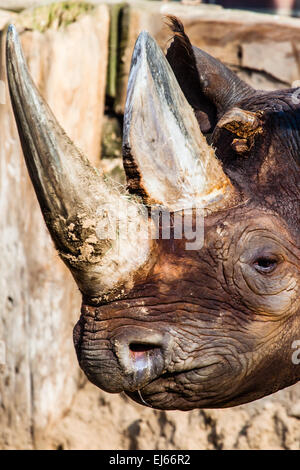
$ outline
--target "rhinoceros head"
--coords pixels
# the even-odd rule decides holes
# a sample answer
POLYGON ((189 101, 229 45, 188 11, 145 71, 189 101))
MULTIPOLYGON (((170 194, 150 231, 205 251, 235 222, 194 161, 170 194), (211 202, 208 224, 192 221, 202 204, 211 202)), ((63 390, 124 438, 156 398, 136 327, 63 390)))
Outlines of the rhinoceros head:
POLYGON ((92 166, 65 134, 36 88, 27 70, 15 29, 10 26, 7 37, 7 71, 12 103, 27 166, 46 223, 59 254, 70 270, 82 294, 82 314, 74 330, 74 341, 79 363, 91 382, 110 393, 124 392, 140 403, 160 409, 189 409, 205 407, 227 407, 251 401, 294 383, 300 378, 300 370, 294 348, 300 338, 300 201, 299 142, 300 109, 295 90, 268 92, 254 90, 221 63, 202 51, 192 46, 179 20, 170 18, 174 39, 165 57, 155 41, 145 31, 139 35, 133 53, 124 119, 123 153, 128 189, 122 190, 92 166))

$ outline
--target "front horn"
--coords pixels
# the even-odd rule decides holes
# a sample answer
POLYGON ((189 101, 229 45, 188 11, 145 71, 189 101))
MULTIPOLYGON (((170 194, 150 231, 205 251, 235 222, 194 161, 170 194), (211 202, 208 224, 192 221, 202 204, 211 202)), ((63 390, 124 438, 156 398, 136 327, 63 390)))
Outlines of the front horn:
POLYGON ((70 140, 58 123, 50 109, 37 90, 28 71, 23 55, 18 35, 14 26, 10 25, 7 34, 6 52, 7 74, 11 100, 26 163, 45 221, 59 254, 72 273, 83 295, 96 301, 100 301, 104 295, 131 281, 133 275, 148 261, 150 254, 150 243, 147 231, 147 215, 141 206, 133 201, 126 193, 122 194, 95 169, 70 140))

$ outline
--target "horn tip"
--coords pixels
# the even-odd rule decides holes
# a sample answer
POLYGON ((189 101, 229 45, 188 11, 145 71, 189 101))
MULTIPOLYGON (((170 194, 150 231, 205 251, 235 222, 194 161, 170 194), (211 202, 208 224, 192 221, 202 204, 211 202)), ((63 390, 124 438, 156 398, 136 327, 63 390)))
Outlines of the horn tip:
POLYGON ((7 53, 10 58, 12 52, 20 49, 20 44, 19 37, 17 31, 17 30, 14 24, 9 24, 8 29, 7 27, 6 43, 7 53))
POLYGON ((142 30, 139 34, 138 39, 148 39, 146 38, 150 37, 150 35, 148 31, 144 30, 142 30))
POLYGON ((10 40, 16 40, 18 36, 16 28, 14 25, 15 24, 9 24, 8 28, 7 29, 7 39, 10 40))
POLYGON ((15 69, 15 63, 24 64, 24 59, 21 44, 17 30, 14 24, 9 24, 7 29, 6 42, 6 53, 7 73, 9 78, 12 72, 12 69, 15 69))
POLYGON ((142 31, 141 31, 137 39, 136 44, 137 46, 141 46, 141 44, 144 48, 147 44, 152 44, 156 42, 152 36, 150 35, 148 31, 144 30, 142 31))

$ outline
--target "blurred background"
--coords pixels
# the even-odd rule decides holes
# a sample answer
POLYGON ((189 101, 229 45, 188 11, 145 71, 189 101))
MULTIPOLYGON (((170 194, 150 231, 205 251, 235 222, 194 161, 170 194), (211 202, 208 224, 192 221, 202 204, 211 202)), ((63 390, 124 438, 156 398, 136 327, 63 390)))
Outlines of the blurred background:
POLYGON ((97 167, 103 168, 107 175, 125 185, 121 156, 123 114, 131 55, 136 38, 141 30, 147 29, 165 51, 170 43, 171 35, 165 23, 166 14, 176 15, 181 19, 192 42, 223 62, 254 87, 268 90, 292 87, 300 78, 300 1, 283 0, 255 1, 206 1, 192 0, 172 1, 124 1, 59 2, 27 0, 0 0, 1 61, 0 76, 0 404, 0 449, 300 449, 300 389, 297 385, 254 403, 226 410, 196 410, 189 412, 161 412, 137 405, 122 395, 108 395, 87 382, 79 370, 72 340, 72 330, 80 314, 80 296, 73 280, 56 253, 45 227, 23 160, 6 85, 4 42, 7 25, 12 22, 17 26, 29 67, 35 82, 68 134, 97 167))
POLYGON ((218 4, 223 6, 227 8, 231 8, 248 9, 264 12, 286 14, 297 14, 297 10, 299 10, 300 4, 299 0, 247 0, 243 1, 239 0, 208 0, 203 2, 209 4, 218 4))

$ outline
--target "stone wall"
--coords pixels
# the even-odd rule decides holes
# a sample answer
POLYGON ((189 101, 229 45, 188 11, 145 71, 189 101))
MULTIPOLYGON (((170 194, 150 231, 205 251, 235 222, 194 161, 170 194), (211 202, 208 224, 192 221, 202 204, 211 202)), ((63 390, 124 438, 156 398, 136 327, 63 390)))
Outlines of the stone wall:
MULTIPOLYGON (((31 447, 39 431, 58 419, 71 404, 72 399, 78 388, 80 378, 72 341, 72 328, 80 313, 80 296, 73 280, 56 253, 44 224, 36 198, 25 167, 8 95, 6 88, 6 103, 0 106, 0 133, 1 137, 0 162, 0 244, 1 248, 0 269, 0 340, 5 341, 6 349, 6 365, 1 367, 0 376, 0 447, 31 447)), ((29 67, 34 79, 63 126, 74 140, 87 154, 95 164, 99 163, 102 121, 104 109, 108 35, 109 31, 109 13, 106 5, 100 5, 75 19, 68 25, 55 25, 43 30, 47 11, 40 11, 39 15, 25 14, 13 18, 21 34, 22 43, 29 67)), ((2 43, 2 80, 5 80, 4 65, 4 48, 2 43)))
POLYGON ((223 9, 219 6, 208 5, 188 6, 176 3, 142 2, 136 2, 122 9, 121 19, 123 35, 120 41, 120 54, 116 108, 118 112, 122 111, 125 103, 126 89, 130 63, 131 52, 138 34, 143 29, 148 30, 157 40, 164 51, 168 47, 170 36, 166 23, 166 16, 170 14, 177 16, 183 21, 186 31, 194 45, 203 49, 229 66, 256 88, 270 89, 287 87, 300 77, 299 47, 299 20, 278 16, 258 14, 250 12, 223 9))
MULTIPOLYGON (((300 390, 298 385, 254 403, 227 410, 196 410, 192 412, 160 412, 139 406, 123 396, 108 395, 85 381, 79 370, 72 343, 72 329, 80 312, 80 297, 74 282, 55 252, 43 221, 24 163, 6 89, 5 93, 0 90, 0 223, 0 341, 5 342, 6 364, 0 366, 0 448, 59 448, 174 449, 287 448, 300 449, 300 390)), ((20 12, 0 11, 0 27, 2 31, 1 80, 5 81, 4 39, 7 22, 13 21, 18 27, 30 69, 37 84, 65 129, 96 166, 101 165, 112 175, 122 181, 122 170, 120 166, 120 133, 131 54, 137 36, 141 29, 147 29, 157 40, 163 49, 167 47, 170 34, 164 23, 166 14, 174 14, 181 18, 193 43, 222 60, 250 83, 260 88, 270 89, 288 87, 300 77, 299 58, 300 20, 228 10, 208 5, 190 6, 173 3, 131 1, 126 3, 94 1, 90 4, 83 2, 74 5, 54 4, 20 12)), ((0 1, 0 7, 22 10, 25 1, 0 1)))

